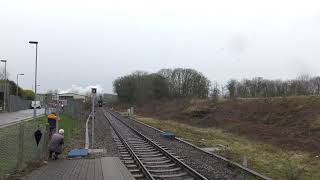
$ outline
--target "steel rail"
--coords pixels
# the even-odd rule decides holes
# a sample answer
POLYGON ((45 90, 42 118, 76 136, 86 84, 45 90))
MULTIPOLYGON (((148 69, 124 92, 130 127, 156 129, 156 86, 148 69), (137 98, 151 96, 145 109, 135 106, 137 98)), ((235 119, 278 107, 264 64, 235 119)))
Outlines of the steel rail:
POLYGON ((151 144, 158 150, 161 152, 167 157, 186 171, 191 176, 197 180, 209 180, 191 167, 186 164, 177 158, 175 157, 166 150, 155 143, 149 138, 144 135, 132 127, 127 124, 111 111, 109 110, 107 110, 109 114, 110 114, 118 120, 123 124, 130 129, 139 136, 151 144))
MULTIPOLYGON (((206 151, 191 143, 182 139, 175 137, 176 140, 184 143, 189 145, 198 150, 212 156, 228 163, 236 168, 238 168, 246 173, 247 173, 258 178, 265 180, 273 180, 273 179, 257 172, 253 170, 243 166, 240 164, 230 160, 226 158, 215 153, 210 152, 206 151)), ((161 133, 165 131, 163 131, 161 130, 149 125, 132 118, 127 118, 139 124, 143 125, 161 133)), ((121 116, 119 113, 115 112, 112 113, 119 115, 117 116, 121 116)))
POLYGON ((144 165, 133 150, 132 149, 130 146, 121 135, 112 124, 109 118, 110 117, 106 117, 108 116, 103 112, 104 117, 105 116, 109 123, 111 127, 114 131, 122 143, 124 144, 128 151, 137 163, 137 164, 140 168, 142 172, 146 178, 146 179, 151 180, 155 180, 151 174, 144 165))

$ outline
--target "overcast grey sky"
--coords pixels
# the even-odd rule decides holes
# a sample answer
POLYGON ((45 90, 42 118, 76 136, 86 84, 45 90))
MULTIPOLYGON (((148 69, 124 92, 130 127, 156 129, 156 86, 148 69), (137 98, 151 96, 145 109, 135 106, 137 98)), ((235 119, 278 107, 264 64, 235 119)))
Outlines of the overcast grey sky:
POLYGON ((266 1, 248 0, 210 0, 206 1, 170 0, 155 1, 151 0, 130 0, 126 1, 116 0, 111 1, 103 0, 57 0, 53 1, 41 0, 0 0, 0 59, 8 59, 8 70, 10 74, 10 79, 15 80, 16 73, 26 73, 20 80, 21 87, 31 89, 34 79, 34 61, 35 48, 27 43, 30 39, 39 41, 39 74, 40 93, 52 88, 64 90, 72 89, 86 90, 91 85, 97 85, 105 92, 112 92, 112 82, 116 77, 130 73, 136 70, 155 72, 162 68, 173 68, 177 67, 192 68, 202 72, 212 81, 224 82, 231 78, 239 79, 260 76, 267 78, 293 78, 302 73, 308 73, 312 75, 320 75, 320 3, 315 0, 270 0, 266 1))

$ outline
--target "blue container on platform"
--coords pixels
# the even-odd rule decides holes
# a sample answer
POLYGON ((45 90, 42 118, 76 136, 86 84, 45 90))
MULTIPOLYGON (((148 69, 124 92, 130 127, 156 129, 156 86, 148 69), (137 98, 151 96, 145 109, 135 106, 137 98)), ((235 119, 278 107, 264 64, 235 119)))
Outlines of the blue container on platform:
POLYGON ((163 133, 162 131, 161 136, 166 138, 173 139, 175 138, 175 133, 167 131, 164 132, 163 133))
POLYGON ((68 157, 71 157, 69 158, 74 157, 83 157, 88 155, 88 149, 75 149, 71 150, 68 154, 68 157))

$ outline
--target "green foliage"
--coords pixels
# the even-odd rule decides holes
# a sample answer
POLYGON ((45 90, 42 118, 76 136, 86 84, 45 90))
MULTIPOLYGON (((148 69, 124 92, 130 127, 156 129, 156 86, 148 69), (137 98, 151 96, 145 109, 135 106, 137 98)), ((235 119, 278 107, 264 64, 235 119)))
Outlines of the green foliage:
POLYGON ((35 93, 31 90, 23 90, 22 93, 22 97, 27 100, 33 100, 35 96, 35 93))
POLYGON ((142 102, 148 99, 159 99, 168 95, 168 87, 166 79, 161 76, 157 74, 149 74, 142 72, 135 72, 133 74, 118 78, 118 79, 114 81, 113 86, 114 86, 114 90, 118 95, 119 100, 121 101, 133 103, 134 102, 142 102))
MULTIPOLYGON (((17 84, 13 81, 8 80, 7 83, 7 84, 9 91, 10 95, 16 95, 17 89, 18 87, 18 96, 19 96, 24 99, 29 100, 33 100, 35 95, 35 94, 32 90, 22 89, 22 88, 17 86, 17 84)), ((0 84, 4 84, 5 82, 4 80, 0 80, 0 84)))
POLYGON ((178 68, 173 70, 169 69, 165 69, 161 70, 157 73, 149 74, 145 72, 136 72, 132 74, 126 76, 120 77, 113 82, 114 92, 117 93, 118 97, 120 101, 132 103, 137 102, 143 102, 147 100, 157 100, 162 98, 191 97, 196 97, 203 98, 208 97, 209 91, 209 80, 203 75, 201 73, 191 69, 186 69, 178 68))

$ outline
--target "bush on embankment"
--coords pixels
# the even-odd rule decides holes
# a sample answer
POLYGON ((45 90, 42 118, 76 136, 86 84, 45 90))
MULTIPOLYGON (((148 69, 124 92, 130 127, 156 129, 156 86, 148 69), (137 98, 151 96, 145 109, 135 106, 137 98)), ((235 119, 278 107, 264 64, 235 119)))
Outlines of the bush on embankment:
MULTIPOLYGON (((208 100, 186 100, 154 101, 140 105, 135 106, 136 113, 145 116, 155 117, 164 120, 173 120, 199 127, 215 127, 234 134, 243 135, 253 139, 271 143, 292 150, 300 150, 313 152, 317 152, 320 148, 320 97, 311 96, 307 97, 302 96, 300 97, 274 98, 252 98, 232 100, 222 100, 217 102, 213 102, 208 100)), ((130 106, 129 105, 120 107, 124 110, 130 106)))

